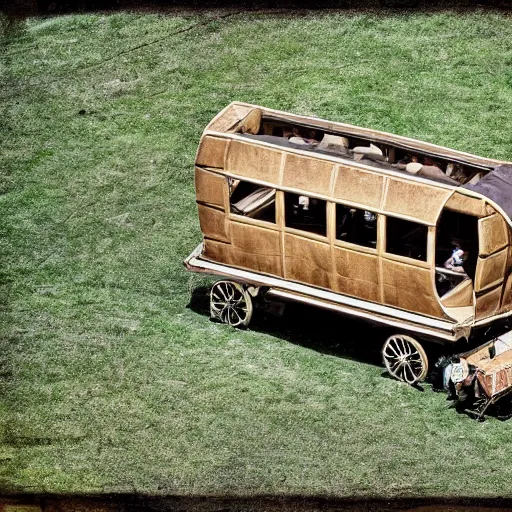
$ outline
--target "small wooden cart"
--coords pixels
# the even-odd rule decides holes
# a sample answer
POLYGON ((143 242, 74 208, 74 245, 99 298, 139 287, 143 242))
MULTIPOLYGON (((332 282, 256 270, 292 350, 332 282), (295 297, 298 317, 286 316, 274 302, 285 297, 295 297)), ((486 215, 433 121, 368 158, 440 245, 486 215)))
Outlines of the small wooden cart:
POLYGON ((488 408, 512 393, 512 330, 488 342, 479 347, 465 353, 453 356, 447 359, 443 358, 437 364, 442 370, 441 376, 443 381, 443 388, 448 392, 450 397, 458 400, 460 408, 476 413, 478 419, 482 421, 488 408))

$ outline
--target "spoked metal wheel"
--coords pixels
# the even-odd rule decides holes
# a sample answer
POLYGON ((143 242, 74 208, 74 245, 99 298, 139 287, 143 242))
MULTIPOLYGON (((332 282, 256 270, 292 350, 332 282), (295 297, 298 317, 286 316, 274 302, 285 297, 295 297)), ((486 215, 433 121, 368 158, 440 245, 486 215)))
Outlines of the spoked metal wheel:
POLYGON ((384 344, 382 351, 383 360, 386 367, 390 374, 395 378, 411 385, 415 384, 424 380, 428 371, 428 360, 425 352, 421 344, 411 337, 406 335, 393 335, 388 338, 384 344))
POLYGON ((247 290, 240 284, 232 281, 220 281, 215 283, 212 287, 210 295, 210 314, 212 319, 217 319, 224 323, 238 327, 248 325, 251 319, 253 310, 251 296, 247 290))

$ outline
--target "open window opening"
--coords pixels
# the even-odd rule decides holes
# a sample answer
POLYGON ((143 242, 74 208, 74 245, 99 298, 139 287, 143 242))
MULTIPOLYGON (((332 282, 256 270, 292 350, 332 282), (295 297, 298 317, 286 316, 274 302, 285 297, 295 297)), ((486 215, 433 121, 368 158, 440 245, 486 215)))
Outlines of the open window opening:
POLYGON ((367 247, 376 248, 377 242, 377 214, 369 211, 345 206, 340 204, 336 204, 336 239, 342 241, 348 242, 367 247))
POLYGON ((285 192, 285 223, 286 227, 297 229, 325 236, 327 235, 326 210, 326 201, 308 196, 285 192))
POLYGON ((276 215, 275 202, 276 190, 274 189, 249 182, 228 178, 229 191, 230 195, 230 209, 231 213, 248 217, 272 223, 276 223, 276 215))
POLYGON ((469 280, 473 282, 475 275, 478 253, 478 217, 444 209, 442 213, 436 231, 436 251, 435 255, 436 273, 436 286, 438 293, 442 298, 448 295, 464 281, 469 280))
POLYGON ((386 222, 386 252, 388 253, 423 261, 427 261, 427 244, 428 230, 427 226, 411 221, 393 217, 387 217, 386 222))
POLYGON ((245 137, 257 139, 274 144, 319 153, 338 156, 356 161, 373 167, 397 170, 406 173, 457 186, 468 184, 476 184, 490 170, 463 163, 457 162, 425 152, 400 147, 381 140, 352 135, 351 133, 326 131, 319 128, 263 116, 257 132, 240 131, 245 137))

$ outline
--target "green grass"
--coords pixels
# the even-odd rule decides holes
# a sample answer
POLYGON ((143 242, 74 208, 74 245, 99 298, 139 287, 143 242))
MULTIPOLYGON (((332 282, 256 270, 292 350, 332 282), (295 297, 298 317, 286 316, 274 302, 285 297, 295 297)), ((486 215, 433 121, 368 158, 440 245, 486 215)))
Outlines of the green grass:
POLYGON ((291 15, 240 13, 222 19, 223 11, 168 14, 93 14, 27 20, 5 30, 2 47, 0 132, 2 137, 0 210, 2 291, 0 368, 1 410, 0 477, 4 491, 84 493, 121 491, 157 494, 289 494, 347 496, 504 496, 512 492, 512 424, 491 418, 482 425, 450 409, 443 395, 418 391, 384 377, 378 363, 379 332, 335 317, 293 307, 282 320, 268 320, 259 312, 253 328, 243 332, 210 322, 201 307, 187 307, 195 289, 198 298, 210 279, 186 273, 181 263, 201 239, 194 202, 193 161, 201 131, 210 119, 230 101, 239 100, 392 132, 495 158, 512 160, 512 27, 509 16, 496 14, 325 14, 291 15))

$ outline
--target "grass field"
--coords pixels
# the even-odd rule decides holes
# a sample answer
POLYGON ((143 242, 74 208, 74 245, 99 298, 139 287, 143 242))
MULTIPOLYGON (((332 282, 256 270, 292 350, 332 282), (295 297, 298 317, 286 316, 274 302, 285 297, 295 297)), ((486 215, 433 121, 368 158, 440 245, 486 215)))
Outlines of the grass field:
POLYGON ((238 100, 388 131, 491 157, 512 160, 512 25, 507 14, 473 13, 400 14, 312 13, 301 15, 198 11, 163 14, 91 14, 43 18, 3 25, 0 132, 2 137, 0 214, 2 292, 0 370, 1 410, 0 476, 3 492, 136 492, 152 494, 284 494, 344 496, 509 496, 512 492, 512 423, 491 418, 482 425, 452 410, 442 395, 416 390, 384 377, 378 354, 380 331, 307 309, 291 307, 280 321, 257 313, 253 328, 242 331, 209 322, 203 300, 209 279, 185 273, 182 262, 200 240, 193 190, 193 161, 200 134, 207 122, 230 101, 238 100))

